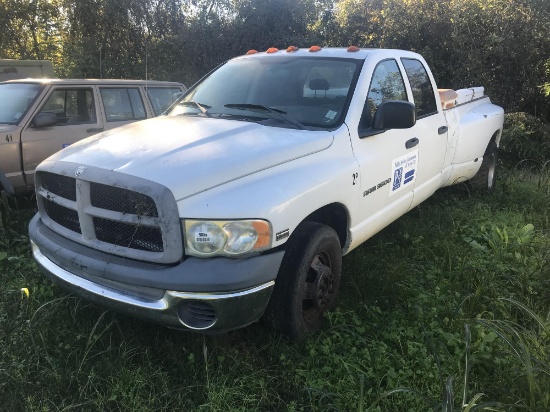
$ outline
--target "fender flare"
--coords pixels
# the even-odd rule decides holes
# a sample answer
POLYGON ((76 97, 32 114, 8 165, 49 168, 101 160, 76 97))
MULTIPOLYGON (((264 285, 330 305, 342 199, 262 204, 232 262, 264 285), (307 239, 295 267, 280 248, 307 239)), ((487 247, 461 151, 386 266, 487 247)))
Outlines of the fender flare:
POLYGON ((0 169, 0 192, 3 191, 7 191, 5 192, 11 195, 14 194, 14 190, 11 184, 3 172, 0 169))

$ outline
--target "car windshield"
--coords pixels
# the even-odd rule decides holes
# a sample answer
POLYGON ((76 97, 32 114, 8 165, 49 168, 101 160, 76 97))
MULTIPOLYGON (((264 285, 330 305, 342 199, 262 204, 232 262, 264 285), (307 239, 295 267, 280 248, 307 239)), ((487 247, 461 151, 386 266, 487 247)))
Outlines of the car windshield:
POLYGON ((0 124, 18 124, 19 122, 30 107, 43 87, 41 84, 19 83, 0 83, 0 124))
POLYGON ((363 61, 358 59, 285 56, 266 56, 231 60, 219 68, 197 85, 176 104, 172 108, 168 115, 192 115, 255 121, 270 126, 333 129, 343 122, 363 61))

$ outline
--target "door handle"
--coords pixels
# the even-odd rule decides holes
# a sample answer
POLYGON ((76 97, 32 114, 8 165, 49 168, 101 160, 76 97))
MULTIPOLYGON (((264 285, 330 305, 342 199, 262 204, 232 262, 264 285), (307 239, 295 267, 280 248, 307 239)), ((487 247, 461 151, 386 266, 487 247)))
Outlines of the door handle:
POLYGON ((89 133, 96 133, 104 131, 104 128, 91 128, 86 130, 89 133))
POLYGON ((408 140, 405 145, 407 149, 411 148, 415 146, 419 143, 419 139, 417 138, 413 138, 409 140, 408 140))
POLYGON ((446 126, 442 126, 438 128, 438 134, 440 135, 446 133, 448 131, 448 127, 446 126))

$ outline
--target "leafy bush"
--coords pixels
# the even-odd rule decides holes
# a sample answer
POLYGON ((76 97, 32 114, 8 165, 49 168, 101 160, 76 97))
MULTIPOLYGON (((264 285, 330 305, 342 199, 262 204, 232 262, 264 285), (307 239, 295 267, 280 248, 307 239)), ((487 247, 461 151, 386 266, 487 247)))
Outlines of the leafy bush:
POLYGON ((503 159, 514 166, 521 162, 523 166, 540 170, 540 167, 550 160, 550 124, 549 124, 534 116, 524 112, 505 114, 504 129, 500 147, 503 159))

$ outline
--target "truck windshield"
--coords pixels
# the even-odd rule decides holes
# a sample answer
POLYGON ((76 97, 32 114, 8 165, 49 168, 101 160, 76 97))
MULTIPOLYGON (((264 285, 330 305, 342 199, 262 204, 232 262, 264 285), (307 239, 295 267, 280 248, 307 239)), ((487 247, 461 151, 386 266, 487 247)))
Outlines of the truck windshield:
POLYGON ((0 83, 0 124, 18 124, 19 122, 28 110, 43 87, 41 84, 19 83, 0 83))
POLYGON ((252 121, 256 121, 266 125, 287 127, 332 129, 342 124, 362 65, 363 60, 355 59, 285 56, 267 56, 231 60, 219 68, 197 85, 178 103, 174 105, 168 115, 194 115, 252 121))

